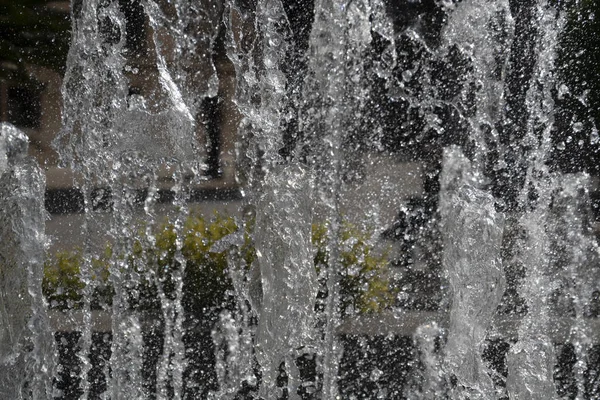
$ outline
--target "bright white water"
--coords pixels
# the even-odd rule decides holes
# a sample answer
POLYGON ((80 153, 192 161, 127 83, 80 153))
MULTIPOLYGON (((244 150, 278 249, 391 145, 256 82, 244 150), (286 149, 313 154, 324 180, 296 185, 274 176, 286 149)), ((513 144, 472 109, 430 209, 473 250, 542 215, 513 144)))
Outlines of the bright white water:
POLYGON ((2 265, 0 298, 0 395, 4 398, 53 398, 52 380, 56 366, 54 339, 48 323, 42 291, 42 274, 44 259, 44 227, 46 216, 43 201, 45 182, 43 174, 36 164, 27 157, 28 139, 24 134, 10 124, 2 123, 0 127, 0 211, 0 261, 2 265))
POLYGON ((27 157, 24 133, 4 124, 0 136, 0 302, 0 393, 3 398, 167 399, 198 398, 229 399, 519 399, 593 398, 598 395, 597 325, 591 300, 598 291, 598 246, 591 230, 589 199, 593 178, 584 173, 567 175, 551 165, 556 133, 557 97, 567 92, 556 67, 560 37, 569 13, 543 0, 524 5, 507 0, 453 1, 316 0, 302 5, 280 0, 172 1, 139 0, 148 31, 149 93, 128 93, 135 65, 126 47, 128 23, 117 0, 74 1, 72 40, 63 87, 63 128, 54 143, 64 165, 74 169, 84 199, 85 225, 80 273, 83 284, 82 319, 73 321, 79 374, 76 395, 63 393, 51 379, 70 367, 58 362, 41 287, 45 244, 42 171, 27 157), (221 96, 216 56, 225 53, 235 72, 235 104, 239 119, 236 147, 238 181, 244 196, 239 229, 212 245, 212 253, 227 251, 229 287, 222 303, 193 314, 184 283, 191 265, 183 238, 193 186, 207 181, 210 146, 199 138, 204 100, 221 96), (383 254, 385 230, 390 224, 399 254, 390 259, 396 302, 378 315, 361 315, 358 306, 341 309, 351 272, 344 255, 344 220, 353 218, 376 231, 367 244, 383 254), (399 180, 410 162, 418 162, 423 182, 419 199, 406 200, 397 220, 381 221, 378 191, 356 200, 367 218, 346 214, 343 196, 355 183, 371 179, 382 189, 393 186, 365 174, 372 155, 394 159, 399 180), (99 394, 88 377, 93 369, 95 296, 101 286, 97 279, 98 230, 109 235, 112 243, 108 283, 114 291, 111 301, 99 307, 110 319, 109 353, 101 370, 107 385, 99 394), (157 207, 157 191, 168 170, 173 248, 148 261, 134 256, 157 245, 162 208, 157 207), (329 230, 320 250, 311 239, 314 227, 325 220, 329 230), (424 296, 419 287, 436 287, 428 303, 408 308, 406 299, 424 296), (98 187, 110 194, 110 212, 98 205, 98 187), (558 353, 571 348, 574 359, 568 372, 558 353), (325 251, 327 267, 314 268, 317 251, 325 251), (149 301, 139 288, 146 284, 154 288, 149 301), (251 240, 255 258, 240 251, 251 240), (151 312, 138 305, 145 301, 159 305, 151 312), (393 342, 394 336, 413 338, 404 344, 393 342), (368 355, 378 353, 379 360, 368 365, 368 355), (387 363, 398 356, 402 369, 387 363), (505 345, 504 350, 490 350, 495 342, 505 345), (564 390, 567 374, 574 390, 564 390), (405 283, 412 273, 421 280, 405 283), (146 222, 140 225, 140 202, 146 222))
POLYGON ((481 355, 486 335, 505 289, 505 278, 500 255, 504 225, 504 217, 495 210, 493 196, 478 188, 481 179, 473 172, 469 161, 456 148, 449 148, 445 153, 441 180, 440 205, 440 212, 442 220, 442 236, 444 243, 444 255, 443 262, 452 294, 449 326, 444 358, 444 368, 456 378, 458 388, 452 397, 459 398, 486 399, 494 397, 493 383, 486 370, 481 355))

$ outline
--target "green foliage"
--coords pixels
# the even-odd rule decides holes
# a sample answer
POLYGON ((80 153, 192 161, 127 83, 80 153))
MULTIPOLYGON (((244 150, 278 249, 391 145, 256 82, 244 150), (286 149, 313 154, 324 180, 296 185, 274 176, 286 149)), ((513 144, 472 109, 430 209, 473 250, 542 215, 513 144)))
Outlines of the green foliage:
MULTIPOLYGON (((344 223, 340 232, 340 275, 339 279, 342 315, 346 315, 352 309, 359 313, 371 313, 380 312, 388 308, 393 304, 395 295, 390 286, 388 268, 387 251, 377 255, 372 246, 372 232, 366 232, 349 223, 344 223)), ((315 264, 318 270, 329 265, 329 255, 327 249, 327 244, 330 239, 330 235, 326 226, 321 224, 313 224, 312 241, 316 249, 315 264)))
MULTIPOLYGON (((52 258, 47 260, 44 266, 44 277, 42 285, 42 290, 51 308, 64 309, 81 307, 83 303, 83 291, 85 287, 84 281, 81 276, 81 268, 84 261, 80 249, 71 252, 65 251, 58 252, 52 258)), ((91 274, 89 279, 96 284, 92 296, 92 307, 97 308, 100 303, 109 303, 113 293, 108 283, 110 260, 112 253, 108 246, 103 253, 91 259, 91 274)))
POLYGON ((218 216, 211 223, 207 223, 202 217, 196 216, 187 219, 184 229, 184 237, 182 253, 186 260, 186 266, 184 280, 187 289, 184 293, 183 300, 184 308, 191 311, 204 311, 208 309, 218 308, 225 300, 227 290, 231 288, 231 282, 227 271, 228 261, 226 252, 210 252, 211 247, 218 241, 230 234, 236 232, 238 228, 233 218, 226 218, 218 216))
MULTIPOLYGON (((160 294, 172 300, 176 295, 179 276, 183 279, 182 302, 185 311, 193 313, 206 314, 227 306, 230 297, 228 293, 232 288, 228 270, 231 258, 226 250, 214 252, 213 245, 227 236, 243 230, 242 244, 235 244, 237 254, 245 266, 250 266, 256 257, 251 238, 253 226, 252 220, 240 228, 234 219, 217 215, 210 221, 199 215, 190 215, 179 230, 170 222, 163 223, 151 237, 141 231, 133 244, 132 253, 125 258, 129 269, 139 276, 138 287, 126 294, 128 303, 134 309, 155 309, 160 307, 160 294), (185 269, 180 267, 185 261, 185 269)), ((361 313, 379 312, 393 304, 394 294, 389 286, 386 254, 375 254, 371 244, 371 234, 346 223, 341 231, 340 272, 339 278, 342 310, 353 309, 361 313)), ((81 278, 82 255, 79 251, 57 253, 46 265, 43 287, 45 295, 53 307, 64 309, 80 307, 82 303, 82 294, 85 286, 81 278)), ((108 246, 103 254, 93 258, 91 279, 94 290, 93 306, 99 307, 110 304, 113 293, 109 283, 109 265, 115 265, 115 256, 108 246)), ((314 266, 319 274, 328 268, 330 233, 325 224, 312 224, 312 242, 315 249, 314 266)))
POLYGON ((155 234, 152 242, 142 233, 134 245, 133 253, 130 257, 129 263, 135 267, 142 279, 140 294, 137 298, 129 298, 129 304, 139 309, 160 308, 159 300, 161 292, 167 299, 175 299, 177 292, 177 281, 181 275, 184 283, 182 303, 185 311, 201 313, 217 308, 224 302, 227 291, 231 286, 227 270, 228 262, 226 252, 211 252, 211 247, 222 238, 237 231, 237 226, 232 218, 226 218, 218 215, 209 223, 200 215, 190 215, 185 222, 178 238, 178 228, 172 223, 164 223, 155 234), (185 261, 185 269, 180 267, 185 261))
POLYGON ((48 260, 45 265, 44 270, 44 277, 42 287, 43 293, 52 307, 61 308, 70 308, 80 306, 82 296, 81 292, 85 286, 80 278, 80 269, 83 260, 80 251, 70 252, 63 251, 56 254, 53 260, 48 260))

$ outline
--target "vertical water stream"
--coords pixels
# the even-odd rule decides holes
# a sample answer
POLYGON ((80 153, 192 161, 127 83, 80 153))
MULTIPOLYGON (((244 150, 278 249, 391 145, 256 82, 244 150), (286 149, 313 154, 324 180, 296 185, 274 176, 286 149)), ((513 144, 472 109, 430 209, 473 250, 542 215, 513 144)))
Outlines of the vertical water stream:
POLYGON ((42 295, 42 284, 45 244, 44 226, 47 215, 43 207, 45 180, 43 173, 34 161, 27 155, 29 140, 24 133, 8 123, 1 123, 0 128, 0 238, 0 329, 0 397, 17 399, 39 399, 50 398, 56 394, 52 386, 52 380, 56 371, 56 348, 47 313, 47 304, 42 295))
MULTIPOLYGON (((248 385, 264 400, 312 396, 329 400, 340 398, 340 364, 344 348, 338 332, 342 324, 341 295, 343 194, 354 178, 359 181, 365 147, 398 169, 417 161, 440 170, 439 208, 429 211, 434 225, 439 217, 443 245, 442 266, 450 289, 445 310, 443 305, 431 312, 449 312, 449 326, 433 323, 420 326, 414 334, 425 363, 419 389, 405 392, 415 398, 498 399, 556 399, 553 309, 563 307, 573 322, 567 332, 577 359, 573 368, 579 399, 583 399, 586 362, 591 350, 588 298, 593 296, 594 284, 584 280, 598 260, 598 248, 583 217, 589 180, 585 175, 563 175, 549 166, 556 109, 555 94, 561 83, 555 71, 557 48, 565 16, 545 0, 527 3, 505 0, 431 2, 445 24, 435 41, 425 37, 422 17, 403 25, 389 17, 394 5, 384 0, 316 0, 305 50, 300 43, 290 5, 281 0, 211 2, 139 0, 148 31, 148 65, 135 64, 126 47, 128 25, 119 0, 84 0, 72 2, 72 40, 63 87, 63 127, 54 143, 63 165, 71 168, 83 197, 82 317, 78 323, 79 393, 85 400, 93 396, 90 381, 93 322, 99 312, 110 315, 110 358, 104 370, 110 399, 184 399, 189 368, 184 335, 196 316, 187 315, 183 305, 186 264, 183 239, 193 185, 207 180, 209 153, 202 148, 202 128, 197 122, 207 98, 218 99, 223 92, 213 57, 224 30, 226 54, 236 73, 235 105, 242 118, 237 131, 237 163, 247 225, 254 224, 253 232, 239 231, 210 251, 230 250, 228 271, 235 306, 222 310, 212 336, 217 348, 215 372, 220 386, 209 395, 216 399, 234 399, 248 385), (507 267, 523 266, 524 277, 517 290, 525 305, 522 315, 507 316, 518 322, 506 358, 507 376, 499 386, 482 354, 486 340, 497 324, 508 275, 507 267), (134 252, 156 246, 158 186, 173 197, 163 209, 170 217, 175 249, 150 260, 135 259, 134 252), (384 150, 384 106, 373 102, 377 89, 405 114, 398 139, 410 150, 384 150), (161 332, 155 387, 148 387, 144 362, 144 329, 150 325, 161 332), (115 292, 109 302, 98 304, 98 260, 94 258, 106 243, 110 246, 108 282, 115 292), (315 222, 327 225, 326 267, 316 271, 311 237, 315 222), (149 282, 156 289, 158 316, 135 309, 141 300, 138 288, 149 282), (315 373, 309 379, 299 371, 299 357, 315 360, 315 373), (257 257, 249 266, 240 247, 249 240, 257 257), (430 160, 438 154, 409 154, 414 149, 437 149, 443 160, 430 160), (147 92, 135 86, 140 78, 143 73, 147 92), (322 311, 316 301, 320 289, 325 305, 322 311), (158 262, 170 257, 172 262, 166 268, 158 262), (286 65, 297 56, 297 66, 286 65)), ((39 170, 24 156, 23 135, 4 123, 0 137, 0 234, 13 240, 1 242, 0 392, 5 398, 51 398, 54 352, 41 291, 44 245, 43 179, 39 170), (18 300, 9 297, 16 290, 22 295, 18 300)), ((362 200, 370 219, 379 224, 378 207, 362 200)), ((430 207, 439 193, 423 188, 430 207)), ((436 183, 436 171, 423 178, 436 183)), ((378 368, 369 373, 377 381, 378 368)))

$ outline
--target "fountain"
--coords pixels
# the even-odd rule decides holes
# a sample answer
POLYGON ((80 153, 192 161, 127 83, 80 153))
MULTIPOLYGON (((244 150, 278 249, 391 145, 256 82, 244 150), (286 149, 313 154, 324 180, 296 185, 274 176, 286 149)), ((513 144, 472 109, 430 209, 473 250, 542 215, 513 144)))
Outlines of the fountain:
POLYGON ((590 203, 596 189, 594 158, 598 137, 590 107, 591 92, 568 78, 569 36, 585 14, 585 2, 486 0, 394 1, 378 0, 228 0, 221 2, 178 0, 72 0, 72 39, 63 86, 62 128, 53 142, 63 167, 73 170, 73 185, 82 195, 81 249, 54 256, 45 252, 42 169, 26 155, 27 137, 11 124, 2 124, 0 135, 0 392, 5 398, 24 399, 468 399, 592 399, 600 397, 598 297, 599 251, 590 203), (199 214, 196 207, 208 182, 224 182, 233 172, 241 197, 237 213, 211 218, 199 214), (221 125, 236 126, 236 145, 219 140, 213 123, 220 108, 221 125), (135 51, 133 14, 145 21, 147 45, 135 51), (575 150, 583 154, 581 163, 568 158, 575 150))

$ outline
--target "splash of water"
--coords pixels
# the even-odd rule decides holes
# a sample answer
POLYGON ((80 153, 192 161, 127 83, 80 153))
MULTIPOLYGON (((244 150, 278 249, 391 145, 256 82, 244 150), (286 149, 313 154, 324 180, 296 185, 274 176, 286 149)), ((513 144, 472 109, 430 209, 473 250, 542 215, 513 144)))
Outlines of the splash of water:
MULTIPOLYGON (((115 244, 109 280, 116 293, 108 309, 112 316, 111 358, 107 371, 111 398, 144 398, 142 338, 144 315, 133 312, 131 294, 144 278, 157 284, 161 311, 158 319, 164 336, 157 368, 157 390, 159 398, 183 398, 187 365, 183 333, 186 321, 182 301, 186 264, 181 241, 175 242, 173 289, 122 256, 132 253, 137 233, 136 194, 141 186, 150 188, 144 202, 147 217, 155 217, 154 200, 159 172, 165 163, 173 167, 174 233, 180 238, 187 209, 186 173, 201 181, 207 157, 197 142, 195 120, 204 98, 217 96, 220 83, 212 57, 223 13, 227 52, 236 72, 236 106, 243 118, 238 131, 239 180, 245 185, 245 203, 255 208, 256 226, 253 238, 258 258, 253 265, 241 265, 243 256, 230 254, 236 309, 224 311, 212 336, 217 345, 217 375, 221 387, 210 395, 214 398, 234 398, 245 380, 257 389, 266 400, 284 395, 277 382, 283 363, 289 398, 299 399, 300 375, 296 358, 307 353, 319 360, 314 384, 322 398, 339 399, 339 365, 343 349, 339 340, 341 193, 361 164, 355 156, 357 138, 364 135, 373 75, 380 79, 387 95, 423 117, 423 127, 415 141, 424 140, 425 132, 458 137, 465 150, 447 146, 443 156, 439 210, 444 247, 443 264, 452 292, 448 330, 422 327, 415 336, 425 370, 415 397, 433 398, 447 392, 454 398, 487 399, 501 397, 481 354, 506 285, 502 261, 524 265, 527 274, 518 294, 525 299, 527 314, 518 322, 517 339, 507 354, 506 392, 513 399, 557 398, 552 376, 555 360, 551 334, 551 294, 558 288, 573 305, 575 321, 570 331, 578 361, 575 368, 579 397, 584 394, 584 360, 589 353, 591 332, 584 315, 594 288, 582 280, 598 249, 576 217, 582 214, 570 204, 586 179, 560 176, 547 167, 554 121, 555 53, 563 19, 543 0, 522 7, 511 1, 441 2, 448 17, 438 46, 425 38, 416 24, 398 34, 382 0, 316 0, 306 55, 306 77, 289 73, 288 53, 299 52, 288 13, 281 0, 259 0, 253 8, 241 0, 233 0, 206 10, 190 0, 142 1, 151 34, 152 69, 156 71, 153 93, 129 94, 128 71, 135 70, 124 55, 127 25, 117 0, 84 0, 73 12, 73 37, 64 84, 63 129, 55 142, 62 161, 76 170, 85 205, 83 283, 83 320, 80 326, 81 392, 88 398, 92 319, 94 233, 104 231, 115 244), (329 222, 331 235, 327 246, 328 270, 319 272, 326 282, 326 307, 321 317, 314 311, 319 281, 312 257, 311 226, 316 215, 329 222), (399 64, 402 38, 420 47, 427 61, 414 68, 399 64), (436 76, 436 63, 449 58, 463 75, 445 86, 444 77, 436 76), (512 259, 501 261, 506 224, 524 233, 511 248, 512 259), (92 191, 101 186, 111 193, 112 203, 108 218, 99 211, 92 191), (461 122, 458 134, 441 122, 439 109, 449 110, 461 122), (371 66, 367 57, 376 42, 384 44, 380 56, 371 66), (552 259, 551 247, 569 249, 561 260, 552 259), (443 334, 446 341, 440 354, 434 338, 443 334), (286 136, 286 128, 296 123, 301 133, 286 136), (531 64, 531 78, 521 71, 520 62, 531 64), (530 22, 534 28, 529 38, 523 25, 530 22), (256 380, 254 360, 262 378, 256 380)), ((3 229, 18 227, 4 236, 24 239, 19 246, 4 242, 2 252, 15 258, 2 263, 27 266, 22 270, 5 269, 3 297, 16 287, 30 294, 21 301, 3 299, 3 327, 0 348, 1 361, 29 371, 33 398, 49 397, 52 359, 40 290, 43 244, 42 179, 31 163, 13 164, 10 147, 0 140, 0 191, 17 195, 2 197, 3 229), (19 358, 29 339, 34 349, 23 360, 19 358)), ((16 398, 24 380, 10 376, 6 397, 16 398)), ((3 126, 3 135, 18 141, 22 137, 3 126)), ((145 228, 149 246, 154 240, 151 226, 145 228)), ((379 121, 369 121, 376 129, 383 130, 379 121)), ((373 370, 373 380, 379 380, 380 370, 373 370)))
POLYGON ((44 225, 47 217, 43 204, 45 181, 43 173, 32 159, 27 155, 28 139, 24 133, 8 123, 1 123, 0 128, 0 235, 1 239, 0 250, 1 285, 0 296, 0 394, 3 398, 24 399, 39 399, 50 398, 55 394, 51 383, 55 372, 56 350, 46 310, 47 304, 42 294, 42 282, 45 244, 44 225))
POLYGON ((450 322, 445 349, 445 368, 448 374, 455 379, 457 388, 451 397, 456 398, 487 399, 493 398, 494 387, 482 360, 481 354, 486 335, 505 289, 505 280, 500 253, 504 228, 504 216, 495 210, 495 201, 492 195, 478 188, 480 180, 473 171, 469 161, 457 148, 445 150, 440 197, 440 208, 444 246, 443 262, 452 293, 452 304, 450 312, 450 322))

